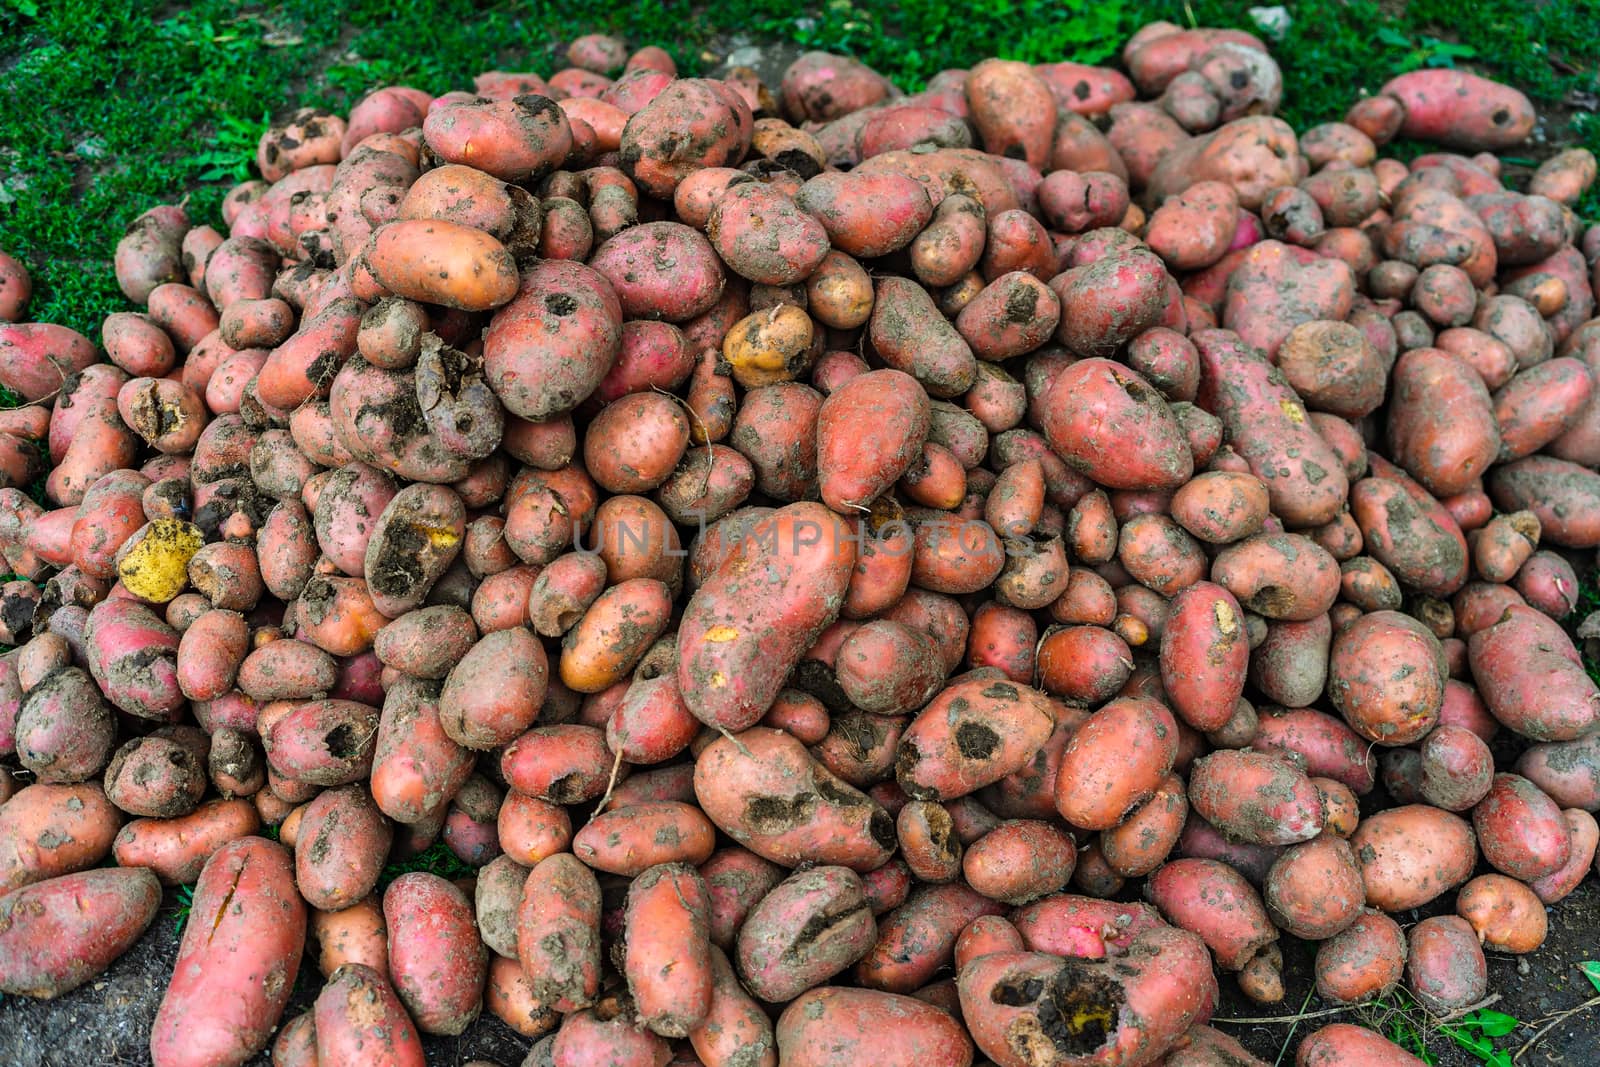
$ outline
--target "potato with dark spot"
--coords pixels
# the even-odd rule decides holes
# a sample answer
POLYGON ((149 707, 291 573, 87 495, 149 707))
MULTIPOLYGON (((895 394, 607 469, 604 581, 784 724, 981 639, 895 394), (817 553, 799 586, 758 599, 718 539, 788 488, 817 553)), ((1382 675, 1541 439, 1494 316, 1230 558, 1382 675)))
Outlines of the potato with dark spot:
POLYGON ((877 926, 867 905, 861 878, 847 867, 823 866, 796 873, 777 885, 753 908, 739 930, 735 961, 745 986, 760 999, 780 1004, 840 973, 865 955, 877 941, 877 926))
POLYGON ((1038 690, 980 677, 959 681, 944 690, 920 712, 902 737, 896 762, 896 777, 909 795, 921 799, 946 800, 966 795, 1021 769, 1052 731, 1056 718, 1049 699, 1038 690))
POLYGON ((730 837, 765 859, 793 868, 805 860, 870 872, 885 863, 896 845, 894 822, 881 806, 819 765, 798 741, 783 732, 758 727, 715 740, 699 753, 695 771, 695 794, 707 817, 730 837))

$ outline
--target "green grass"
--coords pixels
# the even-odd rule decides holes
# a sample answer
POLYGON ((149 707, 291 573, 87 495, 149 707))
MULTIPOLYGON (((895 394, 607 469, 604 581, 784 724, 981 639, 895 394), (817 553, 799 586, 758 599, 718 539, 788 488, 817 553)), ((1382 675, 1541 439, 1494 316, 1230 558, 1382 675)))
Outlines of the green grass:
MULTIPOLYGON (((126 0, 0 0, 0 176, 0 245, 25 260, 36 278, 33 318, 67 324, 94 337, 105 314, 126 308, 109 269, 109 255, 124 225, 145 208, 188 195, 192 217, 211 222, 226 186, 249 174, 255 141, 270 114, 304 103, 345 109, 373 86, 401 80, 435 92, 468 85, 474 73, 495 67, 553 73, 564 44, 579 32, 603 28, 669 49, 687 74, 703 69, 707 45, 735 32, 855 53, 911 90, 941 68, 966 66, 991 53, 1031 61, 1066 59, 1096 62, 1113 58, 1131 29, 1154 18, 1250 28, 1249 0, 899 0, 830 0, 799 15, 789 0, 615 0, 593 16, 547 0, 519 4, 442 0, 292 0, 263 6, 204 0, 181 9, 126 0)), ((1285 117, 1300 127, 1340 116, 1350 100, 1399 71, 1430 65, 1468 64, 1519 85, 1545 107, 1595 98, 1600 0, 1415 0, 1391 18, 1372 0, 1317 0, 1293 5, 1294 27, 1275 52, 1285 72, 1285 117)), ((1580 113, 1573 124, 1576 139, 1600 150, 1600 117, 1580 113)), ((1583 210, 1600 217, 1600 199, 1591 198, 1583 210)))

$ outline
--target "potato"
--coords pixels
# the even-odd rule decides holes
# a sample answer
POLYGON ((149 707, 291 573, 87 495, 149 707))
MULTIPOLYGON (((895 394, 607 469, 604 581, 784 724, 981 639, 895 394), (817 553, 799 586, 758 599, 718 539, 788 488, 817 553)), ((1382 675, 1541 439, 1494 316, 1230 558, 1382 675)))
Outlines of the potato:
POLYGON ((1551 874, 1565 866, 1570 855, 1571 839, 1565 822, 1556 804, 1533 783, 1517 774, 1496 774, 1487 795, 1472 810, 1472 822, 1485 858, 1496 869, 1524 881, 1533 881, 1551 874))
POLYGON ((1093 358, 1076 362, 1056 378, 1045 401, 1042 426, 1053 447, 1073 469, 1112 489, 1174 489, 1191 478, 1193 458, 1186 439, 1163 398, 1142 377, 1105 359, 1093 358))
POLYGON ((1462 887, 1456 902, 1457 913, 1469 923, 1482 944, 1494 950, 1519 954, 1535 951, 1545 940, 1548 921, 1543 903, 1526 884, 1501 874, 1484 874, 1462 887))
POLYGON ((715 830, 706 816, 689 804, 677 801, 635 802, 598 815, 577 832, 573 840, 573 852, 587 865, 597 870, 634 877, 651 867, 671 863, 702 864, 711 856, 715 840, 715 830))
POLYGON ((1303 406, 1285 378, 1260 354, 1231 332, 1207 330, 1192 337, 1201 356, 1201 384, 1197 402, 1221 418, 1230 442, 1267 486, 1273 512, 1291 526, 1316 526, 1335 517, 1349 491, 1344 466, 1307 419, 1303 406))
POLYGON ((559 166, 572 149, 573 134, 565 114, 551 99, 531 92, 508 100, 478 100, 431 108, 422 124, 424 138, 431 151, 448 163, 469 164, 504 181, 518 183, 537 178, 559 166))
POLYGON ((367 897, 374 890, 391 845, 392 829, 363 785, 354 784, 321 792, 304 807, 295 843, 296 884, 308 904, 322 911, 339 911, 367 897))
POLYGON ((1412 1055, 1374 1031, 1352 1024, 1332 1024, 1315 1031, 1302 1041, 1296 1060, 1296 1067, 1418 1067, 1426 1062, 1412 1055))
POLYGON ((1060 304, 1055 292, 1032 275, 1023 271, 1013 271, 999 275, 970 300, 956 318, 956 327, 979 359, 991 361, 1005 360, 1036 349, 1055 334, 1060 312, 1060 304))
POLYGON ((389 968, 398 996, 424 1033, 458 1034, 479 1015, 486 978, 487 954, 479 939, 470 904, 454 884, 427 872, 410 872, 397 878, 384 893, 383 908, 388 934, 389 968))
POLYGON ((542 645, 527 630, 517 627, 486 635, 450 670, 439 698, 439 716, 446 734, 458 744, 483 751, 508 743, 532 725, 545 695, 548 682, 548 667, 542 645))
POLYGON ((1168 862, 1152 875, 1146 886, 1146 896, 1173 925, 1196 934, 1204 940, 1222 969, 1236 972, 1245 966, 1257 952, 1276 940, 1278 934, 1254 888, 1237 871, 1222 862, 1206 859, 1179 859, 1168 862))
POLYGON ((906 175, 891 173, 832 172, 818 174, 808 180, 794 199, 797 206, 820 222, 832 246, 854 257, 875 258, 908 246, 932 218, 933 206, 923 185, 906 175))
POLYGON ((1477 838, 1464 819, 1428 805, 1402 805, 1364 818, 1351 839, 1366 884, 1368 905, 1388 911, 1400 911, 1423 905, 1465 881, 1470 876, 1476 858, 1477 838))
POLYGON ((978 1047, 1000 1067, 1097 1061, 1136 1063, 1157 1061, 1204 1012, 1216 995, 1209 959, 1200 938, 1185 931, 1162 928, 1134 937, 1126 956, 1117 961, 1061 959, 1040 953, 996 953, 969 962, 958 977, 963 1015, 978 1047), (1070 1018, 1055 1015, 1051 1004, 1082 1005, 1070 1018))
POLYGON ((1400 136, 1435 141, 1468 151, 1494 150, 1515 146, 1528 137, 1536 117, 1528 97, 1512 88, 1460 70, 1417 70, 1389 80, 1380 91, 1402 103, 1403 117, 1400 136))
POLYGON ((1406 987, 1430 1011, 1445 1013, 1469 1006, 1483 999, 1487 991, 1487 965, 1475 931, 1467 921, 1459 917, 1442 915, 1425 919, 1409 930, 1406 966, 1406 987))
POLYGON ((163 727, 144 737, 132 739, 117 750, 105 772, 106 796, 121 809, 133 815, 149 817, 173 817, 188 814, 197 806, 207 787, 206 768, 209 739, 194 727, 163 727))
POLYGON ((245 837, 223 846, 208 859, 199 878, 174 974, 151 1027, 150 1052, 157 1065, 242 1064, 265 1048, 292 992, 305 941, 306 909, 295 890, 289 853, 279 845, 259 837, 245 837), (231 996, 217 996, 218 982, 231 981, 231 996))
POLYGON ((1169 711, 1155 701, 1142 697, 1127 697, 1107 703, 1074 733, 1064 752, 1055 779, 1055 804, 1060 815, 1073 825, 1092 830, 1110 829, 1141 803, 1153 796, 1170 770, 1176 754, 1176 728, 1169 711))
POLYGON ((628 228, 600 245, 590 262, 590 267, 606 278, 614 288, 628 318, 659 318, 672 323, 684 323, 712 309, 723 291, 725 277, 723 267, 704 236, 687 226, 672 222, 651 222, 628 228))
POLYGON ((1339 838, 1324 835, 1307 842, 1291 846, 1275 861, 1267 876, 1264 892, 1266 906, 1274 924, 1295 936, 1310 940, 1321 940, 1339 933, 1357 919, 1365 902, 1365 889, 1355 855, 1348 844, 1339 838))
POLYGON ((357 1057, 387 1067, 409 1067, 426 1063, 417 1030, 386 975, 363 963, 346 963, 330 974, 313 1007, 315 1062, 338 1062, 357 1057))
POLYGON ((909 795, 918 799, 945 800, 965 795, 1018 771, 1050 734, 1056 717, 1048 699, 1040 691, 989 678, 976 677, 951 684, 920 712, 902 737, 895 763, 897 779, 909 795))
POLYGON ((1408 744, 1425 736, 1438 721, 1448 670, 1439 643, 1418 621, 1397 612, 1379 611, 1361 617, 1336 635, 1329 661, 1328 689, 1330 701, 1356 731, 1371 740, 1390 745, 1408 744))
POLYGON ((693 593, 678 626, 678 683, 696 718, 726 731, 740 731, 763 716, 781 689, 787 675, 824 627, 837 616, 856 557, 849 531, 833 513, 816 504, 796 504, 779 510, 759 532, 743 539, 734 555, 693 593), (746 576, 755 576, 770 589, 752 587, 746 576))
POLYGON ((1129 248, 1077 266, 1050 278, 1050 287, 1061 301, 1061 316, 1056 338, 1076 355, 1103 358, 1150 327, 1160 325, 1169 300, 1171 280, 1157 257, 1129 248))
POLYGON ((860 876, 846 867, 826 866, 795 874, 772 889, 749 913, 738 934, 736 963, 746 987, 763 1000, 781 1003, 823 983, 865 955, 877 940, 877 927, 868 909, 860 876))
POLYGON ((326 699, 293 706, 269 725, 263 724, 263 742, 270 768, 277 774, 294 781, 323 786, 343 785, 365 778, 370 772, 379 717, 378 709, 355 701, 339 699, 326 699))
POLYGON ((1370 792, 1375 782, 1376 762, 1366 741, 1333 716, 1310 709, 1269 711, 1259 717, 1257 734, 1250 744, 1258 751, 1290 754, 1297 762, 1303 763, 1308 774, 1337 780, 1355 793, 1363 795, 1370 792))
POLYGON ((783 733, 759 727, 713 741, 697 758, 694 783, 696 796, 706 815, 719 829, 761 857, 786 866, 796 866, 804 859, 868 872, 884 864, 896 843, 893 821, 880 806, 817 764, 798 741, 783 733))
POLYGON ((1340 1004, 1361 1003, 1385 995, 1399 983, 1406 960, 1406 940, 1398 925, 1387 916, 1377 911, 1365 910, 1344 930, 1321 943, 1317 951, 1315 963, 1316 987, 1320 996, 1340 1004))
POLYGON ((1160 663, 1163 687, 1174 709, 1184 721, 1200 731, 1215 730, 1227 721, 1244 689, 1245 669, 1250 659, 1240 606, 1228 591, 1209 582, 1198 582, 1183 589, 1172 601, 1170 614, 1160 641, 1160 663))
POLYGON ((76 667, 65 667, 46 677, 23 697, 13 720, 15 754, 20 762, 42 783, 73 784, 97 776, 111 758, 117 730, 115 716, 88 673, 76 667))
POLYGON ((509 411, 521 417, 541 422, 571 410, 593 392, 613 364, 621 343, 622 312, 619 298, 603 275, 576 262, 546 261, 532 268, 522 279, 516 298, 496 313, 484 338, 483 356, 486 379, 509 411))
POLYGON ((112 868, 67 874, 30 885, 0 898, 0 992, 49 1000, 76 988, 97 975, 137 941, 155 917, 161 898, 159 883, 149 871, 112 868))
POLYGON ((1358 481, 1351 490, 1350 511, 1360 531, 1367 552, 1393 572, 1402 582, 1432 596, 1441 597, 1455 593, 1468 576, 1468 554, 1465 540, 1452 515, 1430 494, 1398 468, 1377 457, 1372 457, 1373 476, 1358 481))
POLYGON ((877 942, 855 967, 855 976, 863 986, 895 993, 908 993, 926 985, 937 971, 952 960, 956 941, 963 929, 980 916, 1001 914, 1005 908, 957 882, 943 885, 925 885, 915 890, 904 904, 887 914, 879 925, 877 942))
POLYGON ((718 82, 702 79, 684 78, 671 81, 653 99, 632 114, 622 132, 620 153, 623 167, 642 190, 660 199, 670 199, 678 184, 693 171, 705 167, 719 167, 736 163, 748 149, 754 126, 748 105, 737 93, 718 82), (696 116, 686 126, 684 116, 696 116))
POLYGON ((824 986, 805 993, 786 1008, 775 1025, 780 1062, 793 1067, 843 1067, 868 1061, 886 1067, 912 1067, 930 1062, 965 1067, 972 1063, 972 1042, 949 1014, 912 997, 871 990, 824 986))
POLYGON ((868 338, 881 359, 890 367, 908 374, 917 380, 932 397, 945 398, 959 396, 970 388, 976 379, 977 362, 971 348, 954 326, 938 311, 928 293, 919 284, 902 278, 884 276, 876 280, 874 305, 868 327, 868 338))
POLYGON ((1558 624, 1541 613, 1523 606, 1511 606, 1492 624, 1472 634, 1467 644, 1472 675, 1487 707, 1499 721, 1520 734, 1538 741, 1571 741, 1592 729, 1599 703, 1595 686, 1581 667, 1576 651, 1558 624))
POLYGON ((1323 819, 1322 806, 1315 787, 1295 765, 1268 753, 1231 750, 1221 750, 1194 762, 1190 772, 1190 802, 1198 815, 1236 839, 1257 844, 1284 845, 1309 840, 1321 832, 1323 819))
MULTIPOLYGON (((149 868, 165 886, 194 884, 211 855, 229 842, 255 833, 261 825, 255 806, 247 799, 216 799, 203 802, 192 813, 172 819, 134 819, 117 832, 112 847, 117 863, 123 867, 149 868)), ((213 751, 219 742, 213 737, 213 751)))
POLYGON ((571 1011, 591 1002, 599 989, 601 892, 592 872, 569 854, 557 853, 535 865, 524 886, 517 919, 517 946, 520 963, 532 982, 534 997, 558 1011, 571 1011))

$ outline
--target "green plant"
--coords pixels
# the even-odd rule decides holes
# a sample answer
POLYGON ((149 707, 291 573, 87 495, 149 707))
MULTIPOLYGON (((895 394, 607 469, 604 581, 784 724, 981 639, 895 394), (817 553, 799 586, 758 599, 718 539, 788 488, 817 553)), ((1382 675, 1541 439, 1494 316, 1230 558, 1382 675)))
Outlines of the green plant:
POLYGON ((174 932, 178 934, 182 933, 192 912, 194 889, 194 885, 180 885, 174 893, 177 904, 174 920, 174 932))
POLYGON ((1478 1061, 1491 1067, 1513 1067, 1510 1053, 1495 1047, 1493 1039, 1511 1034, 1522 1022, 1509 1014, 1481 1008, 1449 1024, 1441 1024, 1438 1029, 1447 1036, 1459 1047, 1472 1054, 1478 1061))
POLYGON ((472 876, 477 870, 460 860, 444 842, 437 842, 427 849, 406 860, 387 865, 380 874, 378 885, 380 890, 403 874, 420 871, 430 873, 449 880, 472 876))

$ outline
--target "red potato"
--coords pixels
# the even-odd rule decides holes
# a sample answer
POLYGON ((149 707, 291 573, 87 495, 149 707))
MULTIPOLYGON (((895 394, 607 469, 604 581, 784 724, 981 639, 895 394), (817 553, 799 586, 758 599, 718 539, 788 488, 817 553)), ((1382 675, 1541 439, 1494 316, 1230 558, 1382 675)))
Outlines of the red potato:
POLYGON ((730 165, 744 156, 753 133, 752 115, 742 97, 719 83, 703 79, 676 79, 665 86, 653 99, 632 114, 622 132, 620 152, 622 165, 645 192, 662 199, 670 199, 678 184, 697 168, 730 165), (684 116, 696 116, 685 125, 684 116))
POLYGON ((294 887, 291 862, 287 850, 262 838, 245 837, 222 847, 207 861, 199 879, 174 974, 152 1025, 150 1044, 152 1060, 159 1065, 243 1063, 265 1048, 293 989, 305 941, 306 910, 294 887), (216 996, 216 983, 223 974, 233 981, 231 996, 216 996))
MULTIPOLYGON (((347 963, 331 972, 314 1005, 313 1020, 316 1063, 337 1062, 355 1058, 386 1067, 411 1067, 425 1063, 417 1030, 386 975, 363 963, 347 963)), ((274 1048, 275 1063, 278 1049, 274 1048)))
POLYGON ((1189 480, 1194 457, 1165 400, 1138 375, 1103 359, 1091 358, 1074 363, 1055 378, 1045 402, 1042 424, 1052 446, 1070 466, 1111 489, 1172 489, 1189 480))
POLYGON ((997 953, 969 962, 958 977, 963 1014, 979 1048, 1000 1067, 1024 1067, 1034 1063, 1156 1062, 1207 1009, 1216 995, 1208 954, 1199 938, 1186 932, 1164 928, 1147 932, 1134 939, 1125 958, 1117 962, 1055 958, 1041 953, 997 953), (1081 1024, 1046 1028, 1052 1005, 1058 1001, 1082 1004, 1081 1024))
POLYGON ((1063 755, 1055 780, 1055 808, 1070 824, 1092 830, 1110 829, 1138 805, 1153 796, 1172 767, 1176 754, 1176 728, 1170 712, 1158 702, 1140 696, 1117 699, 1104 706, 1074 733, 1063 755))
POLYGON ((1387 810, 1363 819, 1351 840, 1366 884, 1368 905, 1392 912, 1420 906, 1467 880, 1476 858, 1477 838, 1463 818, 1427 805, 1407 805, 1387 810), (1424 840, 1432 842, 1427 848, 1418 845, 1424 840))
POLYGON ((1456 916, 1435 916, 1423 920, 1409 931, 1406 970, 1407 988, 1430 1010, 1438 1012, 1454 1011, 1481 1001, 1487 990, 1487 965, 1475 931, 1466 921, 1456 916))
POLYGON ((841 1067, 865 1061, 889 1067, 909 1067, 929 1063, 948 1064, 952 1067, 969 1067, 973 1057, 972 1042, 949 1014, 912 997, 877 991, 825 986, 807 992, 788 1006, 777 1021, 776 1034, 780 1062, 793 1067, 841 1067))
POLYGON ((383 896, 384 915, 388 933, 389 968, 399 998, 424 1033, 459 1034, 479 1014, 486 977, 487 955, 478 935, 470 904, 457 887, 434 874, 410 872, 393 881, 383 896))
POLYGON ((669 1037, 683 1037, 702 1023, 711 1010, 713 980, 708 936, 706 886, 696 871, 684 865, 668 864, 648 868, 630 885, 625 912, 626 953, 622 969, 641 1022, 654 1032, 669 1037))
POLYGON ((1259 952, 1278 937, 1259 896, 1239 872, 1219 861, 1204 859, 1181 859, 1168 862, 1153 874, 1146 887, 1146 895, 1170 922, 1203 938, 1223 970, 1239 971, 1259 952))
POLYGON ((1351 1024, 1332 1024, 1310 1034, 1301 1044, 1296 1057, 1296 1067, 1410 1067, 1419 1067, 1426 1062, 1407 1052, 1392 1042, 1371 1030, 1351 1024))
POLYGON ((1530 101, 1519 91, 1466 72, 1449 70, 1420 70, 1387 81, 1381 92, 1399 101, 1403 111, 1400 136, 1436 141, 1466 150, 1491 150, 1515 146, 1527 138, 1536 118, 1530 101))
POLYGON ((1323 997, 1341 1004, 1361 1003, 1386 994, 1401 980, 1407 948, 1404 934, 1393 920, 1377 911, 1365 910, 1344 930, 1323 942, 1318 949, 1315 964, 1317 990, 1323 997))
MULTIPOLYGON (((248 799, 218 799, 204 802, 190 814, 171 819, 134 819, 117 832, 111 849, 119 866, 149 868, 164 885, 193 884, 212 854, 231 841, 254 834, 261 826, 255 806, 248 799)), ((220 747, 214 736, 213 751, 220 747)))
POLYGON ((543 421, 572 410, 596 388, 613 364, 621 342, 622 310, 617 294, 603 275, 581 264, 547 260, 523 275, 517 296, 496 314, 485 336, 483 354, 486 381, 512 414, 535 421, 543 421))
POLYGON ((1295 765, 1270 754, 1222 749, 1195 762, 1190 771, 1190 801, 1196 813, 1236 839, 1258 844, 1283 845, 1312 839, 1322 830, 1323 811, 1315 786, 1295 765))
POLYGON ((112 868, 64 875, 31 885, 0 898, 0 991, 14 995, 50 999, 76 988, 98 975, 138 939, 154 918, 160 903, 160 885, 150 872, 112 868))
POLYGON ((1543 903, 1526 884, 1501 874, 1486 874, 1476 878, 1462 887, 1456 902, 1457 913, 1469 923, 1484 946, 1499 951, 1520 954, 1535 951, 1545 940, 1548 922, 1543 903))
POLYGON ((1570 741, 1590 731, 1600 704, 1600 693, 1581 668, 1574 647, 1556 622, 1529 607, 1511 606, 1491 625, 1472 634, 1467 645, 1473 677, 1487 707, 1499 721, 1520 734, 1541 741, 1570 741))
POLYGON ((558 1011, 573 1011, 591 1002, 599 989, 601 892, 593 874, 569 854, 556 854, 534 866, 524 886, 517 921, 517 948, 524 971, 531 979, 535 997, 558 1011))
POLYGON ((879 805, 820 766, 797 741, 783 733, 759 727, 716 740, 702 750, 696 762, 694 790, 704 814, 722 831, 761 857, 788 866, 798 865, 802 857, 868 872, 884 864, 896 843, 893 821, 879 805))
POLYGON ((742 540, 733 556, 694 592, 678 627, 678 681, 692 712, 703 722, 727 731, 737 731, 760 719, 775 698, 787 674, 825 626, 837 616, 855 560, 855 549, 847 528, 833 513, 817 505, 797 504, 779 510, 760 532, 742 540), (758 588, 773 587, 765 595, 755 595, 758 588))
POLYGON ((1201 384, 1197 402, 1221 418, 1231 443, 1267 487, 1273 512, 1293 526, 1318 525, 1335 517, 1349 491, 1344 466, 1308 421, 1302 404, 1281 373, 1234 334, 1224 331, 1202 331, 1193 338, 1201 356, 1201 384), (1279 473, 1284 469, 1291 471, 1287 478, 1279 473))

